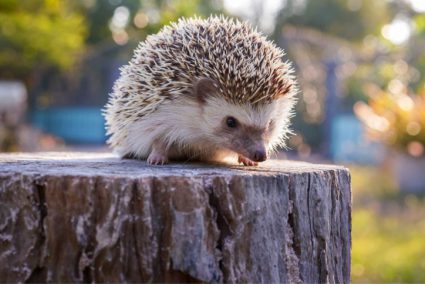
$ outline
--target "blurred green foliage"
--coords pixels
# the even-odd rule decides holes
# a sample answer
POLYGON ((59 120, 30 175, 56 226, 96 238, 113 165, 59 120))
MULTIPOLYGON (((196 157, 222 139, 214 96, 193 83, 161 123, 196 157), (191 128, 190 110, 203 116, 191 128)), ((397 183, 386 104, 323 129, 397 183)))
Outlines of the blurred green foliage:
MULTIPOLYGON (((353 240, 352 261, 352 279, 353 283, 385 283, 391 282, 414 283, 423 283, 425 279, 425 243, 423 239, 425 232, 425 220, 406 221, 402 216, 384 216, 371 210, 364 209, 353 211, 353 229, 352 236, 353 240)), ((414 211, 414 206, 408 210, 414 211)), ((410 214, 418 214, 411 211, 410 214)))
POLYGON ((424 87, 425 77, 425 54, 423 51, 425 48, 425 14, 419 14, 411 17, 415 28, 410 39, 406 44, 398 46, 392 45, 378 36, 369 36, 357 50, 365 58, 358 63, 355 73, 348 79, 348 96, 353 96, 353 102, 360 100, 365 100, 366 95, 358 95, 364 93, 363 88, 366 83, 374 83, 382 89, 386 89, 389 83, 394 79, 400 80, 409 87, 411 93, 420 93, 424 87))
POLYGON ((399 192, 392 179, 390 173, 383 169, 368 167, 353 166, 349 167, 352 175, 353 206, 352 221, 352 283, 425 283, 425 244, 424 240, 425 230, 425 198, 412 195, 404 195, 399 192))
POLYGON ((29 74, 45 66, 55 66, 64 69, 69 68, 74 63, 78 56, 83 50, 86 31, 85 18, 76 10, 72 1, 52 0, 34 0, 30 1, 10 0, 1 0, 0 5, 0 77, 26 79, 29 74))
POLYGON ((387 2, 379 0, 366 1, 360 0, 336 0, 306 1, 288 0, 285 8, 280 11, 278 18, 278 23, 277 28, 283 24, 288 23, 297 26, 308 27, 316 29, 327 34, 333 35, 343 39, 361 41, 366 35, 379 33, 382 26, 388 22, 390 18, 387 2))
MULTIPOLYGON (((323 71, 325 62, 334 61, 340 66, 347 63, 338 52, 338 48, 343 49, 349 47, 350 57, 350 64, 359 64, 355 60, 362 47, 363 40, 368 36, 379 37, 382 26, 391 21, 392 12, 387 2, 379 0, 364 1, 360 0, 327 0, 319 1, 309 0, 305 1, 287 0, 284 8, 278 13, 273 37, 279 42, 282 34, 282 27, 289 25, 293 26, 300 30, 304 29, 303 37, 307 38, 304 43, 306 61, 315 60, 312 67, 312 74, 316 73, 320 74, 310 81, 312 85, 317 84, 312 88, 317 90, 316 107, 308 108, 303 92, 299 93, 301 97, 297 105, 297 112, 303 115, 298 115, 293 119, 294 127, 304 138, 305 142, 314 152, 326 149, 326 140, 323 123, 326 116, 325 107, 326 98, 325 79, 320 83, 318 78, 326 78, 327 74, 323 71), (310 30, 314 34, 319 36, 309 36, 310 30), (308 112, 312 110, 313 115, 308 112)), ((347 80, 341 76, 336 87, 345 90, 338 99, 342 101, 337 112, 352 112, 352 107, 357 100, 361 99, 365 100, 361 87, 364 81, 358 78, 351 77, 347 80), (347 87, 343 85, 347 82, 347 87)), ((284 42, 290 58, 296 57, 291 51, 291 42, 284 42)), ((301 84, 305 84, 303 75, 298 75, 301 84)), ((306 66, 296 66, 301 69, 306 69, 306 66)), ((302 74, 302 70, 298 70, 297 74, 302 74)), ((296 49, 293 53, 299 52, 304 53, 296 49)), ((337 71, 337 77, 342 72, 337 71)))
MULTIPOLYGON (((119 2, 115 2, 118 4, 111 4, 111 1, 89 1, 80 0, 81 8, 85 16, 87 24, 88 33, 86 43, 92 45, 105 41, 111 41, 111 32, 109 26, 110 21, 114 11, 118 5, 119 2)), ((135 11, 139 6, 141 1, 137 0, 124 0, 119 4, 128 7, 131 11, 135 11)))
POLYGON ((365 60, 358 65, 356 71, 347 81, 348 91, 344 103, 354 105, 356 114, 368 128, 370 137, 400 151, 416 156, 424 156, 425 138, 425 55, 425 41, 424 32, 425 14, 418 14, 411 17, 413 22, 417 24, 412 31, 410 39, 405 43, 399 46, 393 45, 381 38, 374 38, 370 41, 365 41, 363 49, 374 50, 369 61, 365 60), (358 102, 367 100, 367 104, 358 102))
POLYGON ((400 87, 393 87, 394 91, 378 91, 372 86, 373 91, 370 91, 370 97, 367 104, 363 103, 356 104, 356 113, 359 117, 369 129, 371 137, 391 147, 403 152, 406 152, 414 156, 423 156, 425 145, 425 89, 422 94, 417 94, 410 96, 402 90, 398 90, 401 86, 404 90, 406 86, 400 85, 400 87))
POLYGON ((221 1, 183 0, 175 0, 171 1, 159 0, 131 0, 107 1, 93 0, 91 5, 83 4, 87 1, 80 0, 80 6, 86 18, 88 29, 87 44, 92 45, 104 42, 111 42, 111 32, 109 24, 115 9, 120 6, 128 8, 130 13, 128 26, 127 24, 125 28, 126 32, 130 34, 130 40, 136 42, 142 40, 148 35, 156 32, 165 25, 182 17, 189 17, 194 15, 207 16, 212 13, 218 13, 222 11, 221 6, 221 1), (135 16, 139 13, 146 15, 148 20, 146 26, 141 27, 137 27, 134 22, 135 16))
POLYGON ((414 17, 414 23, 415 25, 419 36, 425 36, 425 14, 419 14, 414 17))
POLYGON ((130 11, 129 22, 125 28, 130 44, 127 49, 133 49, 137 42, 144 39, 147 35, 158 31, 162 26, 183 16, 191 16, 195 14, 206 16, 213 12, 219 12, 221 8, 220 1, 182 0, 169 1, 161 0, 122 0, 118 1, 92 0, 65 1, 61 0, 33 0, 29 1, 11 0, 1 0, 0 5, 0 77, 24 80, 28 83, 31 76, 43 69, 55 68, 57 70, 68 71, 79 60, 88 54, 100 53, 105 49, 110 49, 117 44, 113 42, 110 25, 111 19, 117 7, 125 7, 130 11), (141 29, 134 24, 134 18, 137 13, 144 13, 149 14, 150 20, 146 26, 141 29))
MULTIPOLYGON (((206 17, 213 13, 223 13, 220 2, 196 0, 178 0, 170 1, 156 0, 154 5, 157 10, 161 12, 161 18, 156 24, 152 26, 153 29, 158 30, 171 22, 176 20, 181 17, 192 17, 195 15, 202 17, 206 17)), ((153 3, 149 4, 152 5, 153 3)))

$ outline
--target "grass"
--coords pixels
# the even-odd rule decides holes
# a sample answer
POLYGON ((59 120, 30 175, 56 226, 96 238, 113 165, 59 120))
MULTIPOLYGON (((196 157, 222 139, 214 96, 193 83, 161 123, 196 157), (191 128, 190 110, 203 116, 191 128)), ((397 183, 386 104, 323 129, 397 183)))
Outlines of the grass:
POLYGON ((412 195, 408 195, 400 193, 393 181, 390 174, 383 169, 353 166, 349 167, 352 175, 353 206, 352 225, 352 283, 425 283, 425 198, 412 195))

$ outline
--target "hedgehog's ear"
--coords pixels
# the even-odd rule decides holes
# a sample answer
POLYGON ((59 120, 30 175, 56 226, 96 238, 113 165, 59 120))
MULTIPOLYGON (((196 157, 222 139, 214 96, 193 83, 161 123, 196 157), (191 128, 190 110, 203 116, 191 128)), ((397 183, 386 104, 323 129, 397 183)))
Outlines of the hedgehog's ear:
POLYGON ((215 81, 211 79, 205 78, 201 78, 194 83, 194 94, 197 100, 201 103, 205 103, 208 96, 211 96, 216 94, 217 93, 217 89, 215 81))

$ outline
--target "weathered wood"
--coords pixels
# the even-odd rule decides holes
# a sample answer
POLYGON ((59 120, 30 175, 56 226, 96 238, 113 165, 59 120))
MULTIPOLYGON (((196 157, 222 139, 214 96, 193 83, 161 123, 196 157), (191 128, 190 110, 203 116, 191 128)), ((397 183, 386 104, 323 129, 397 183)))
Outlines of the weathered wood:
POLYGON ((347 170, 341 167, 286 161, 268 161, 255 168, 193 164, 177 164, 155 167, 133 160, 120 160, 110 154, 52 153, 48 154, 0 154, 0 278, 2 282, 153 282, 190 282, 233 283, 237 282, 266 283, 316 283, 321 282, 350 283, 350 248, 351 214, 350 178, 347 170))

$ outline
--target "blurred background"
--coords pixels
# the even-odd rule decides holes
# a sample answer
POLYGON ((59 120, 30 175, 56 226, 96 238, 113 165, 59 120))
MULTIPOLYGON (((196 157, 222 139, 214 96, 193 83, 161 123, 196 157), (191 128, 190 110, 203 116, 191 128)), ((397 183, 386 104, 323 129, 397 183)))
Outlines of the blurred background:
POLYGON ((353 223, 352 278, 353 283, 400 282, 425 282, 425 4, 425 0, 215 0, 208 1, 192 0, 34 0, 30 1, 0 0, 0 152, 70 150, 106 151, 104 124, 101 112, 114 82, 119 75, 119 67, 131 59, 133 48, 149 34, 157 32, 162 26, 183 16, 222 14, 250 21, 287 52, 287 58, 294 62, 300 86, 299 100, 294 124, 295 134, 289 141, 290 149, 283 152, 280 157, 318 162, 337 163, 345 165, 351 170, 353 187, 353 223))

